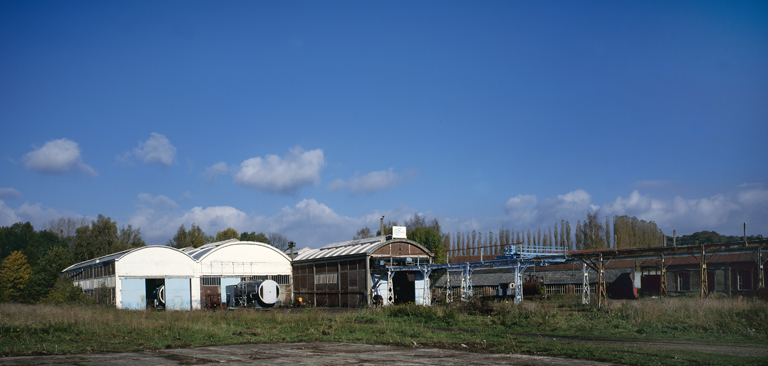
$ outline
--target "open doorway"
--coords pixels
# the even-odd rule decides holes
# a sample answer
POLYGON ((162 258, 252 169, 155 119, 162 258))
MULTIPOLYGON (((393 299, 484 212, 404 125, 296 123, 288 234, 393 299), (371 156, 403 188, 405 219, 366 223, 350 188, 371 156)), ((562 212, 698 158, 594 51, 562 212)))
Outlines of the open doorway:
POLYGON ((415 272, 398 271, 394 273, 392 278, 393 284, 394 301, 395 305, 409 303, 415 303, 415 272))
POLYGON ((146 307, 150 309, 156 309, 158 310, 165 309, 166 296, 165 295, 165 278, 149 278, 145 280, 145 289, 146 307))

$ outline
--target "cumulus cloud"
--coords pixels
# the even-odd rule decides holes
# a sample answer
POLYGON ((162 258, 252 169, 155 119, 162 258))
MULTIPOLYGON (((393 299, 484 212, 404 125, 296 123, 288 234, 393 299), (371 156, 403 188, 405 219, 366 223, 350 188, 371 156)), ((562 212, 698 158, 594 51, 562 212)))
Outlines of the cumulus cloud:
POLYGON ((627 197, 620 197, 604 205, 603 213, 610 215, 627 215, 650 221, 654 221, 666 232, 676 228, 678 232, 689 233, 704 230, 712 230, 727 234, 737 234, 742 222, 753 223, 765 223, 768 218, 768 209, 766 205, 768 201, 768 190, 761 184, 739 185, 731 190, 708 197, 691 199, 678 196, 668 200, 657 199, 643 194, 636 190, 627 197))
POLYGON ((21 198, 22 194, 17 190, 13 188, 0 188, 0 199, 8 199, 21 198))
POLYGON ((130 157, 133 156, 147 164, 158 164, 167 167, 173 164, 176 160, 176 148, 164 135, 152 132, 150 137, 145 142, 140 142, 138 147, 117 157, 118 160, 126 163, 130 163, 130 157))
POLYGON ((72 212, 56 210, 51 208, 43 208, 41 203, 31 204, 26 202, 17 208, 13 208, 9 206, 2 200, 0 200, 0 226, 9 226, 19 222, 29 222, 34 226, 36 230, 40 230, 43 224, 51 220, 63 217, 77 217, 80 216, 72 212))
POLYGON ((361 176, 356 175, 348 181, 338 179, 332 182, 328 187, 329 190, 338 190, 347 189, 350 194, 355 195, 361 193, 373 194, 378 191, 392 188, 402 183, 408 177, 414 173, 409 173, 402 175, 394 172, 393 167, 388 170, 378 171, 371 172, 365 175, 361 176))
POLYGON ((140 193, 138 196, 139 201, 157 208, 174 209, 179 206, 174 201, 167 197, 163 195, 153 196, 147 193, 140 193))
POLYGON ((508 199, 504 206, 505 216, 501 222, 507 227, 528 228, 546 227, 562 220, 575 221, 581 219, 590 210, 594 211, 600 208, 598 206, 591 204, 591 196, 585 190, 578 190, 544 200, 539 202, 535 195, 519 195, 508 199))
POLYGON ((306 151, 299 147, 290 149, 290 153, 282 158, 276 155, 267 155, 263 158, 257 157, 243 161, 234 177, 234 182, 244 187, 275 193, 292 194, 305 185, 316 185, 320 179, 320 173, 325 165, 323 150, 319 149, 306 151))
POLYGON ((219 178, 218 177, 228 173, 231 169, 224 162, 220 162, 210 167, 206 167, 205 173, 203 174, 208 180, 215 181, 219 178))
POLYGON ((22 157, 26 168, 32 170, 45 174, 60 174, 78 169, 93 177, 98 176, 98 173, 91 167, 82 162, 81 153, 79 146, 76 142, 65 138, 46 142, 41 148, 36 148, 22 157))

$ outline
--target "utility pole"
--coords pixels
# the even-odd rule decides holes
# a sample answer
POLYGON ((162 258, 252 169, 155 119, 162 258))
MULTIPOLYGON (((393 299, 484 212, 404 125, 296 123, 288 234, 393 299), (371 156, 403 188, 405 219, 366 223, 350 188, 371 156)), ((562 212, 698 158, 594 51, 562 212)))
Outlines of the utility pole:
MULTIPOLYGON (((290 293, 290 297, 287 303, 291 304, 294 298, 294 290, 293 275, 292 275, 290 276, 289 277, 290 293)), ((293 261, 294 259, 294 252, 295 242, 291 241, 289 242, 290 254, 290 260, 293 261)))
POLYGON ((677 248, 676 247, 676 230, 673 230, 673 247, 677 248))
POLYGON ((746 246, 748 245, 746 233, 746 223, 744 223, 744 245, 746 246))

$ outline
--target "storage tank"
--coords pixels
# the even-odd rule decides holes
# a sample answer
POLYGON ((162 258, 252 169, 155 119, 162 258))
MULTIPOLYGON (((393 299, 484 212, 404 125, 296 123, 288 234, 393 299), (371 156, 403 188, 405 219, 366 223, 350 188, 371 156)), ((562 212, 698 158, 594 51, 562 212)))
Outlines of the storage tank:
POLYGON ((273 307, 277 302, 280 292, 279 285, 274 280, 263 280, 259 281, 244 281, 234 285, 226 286, 227 298, 227 303, 229 307, 243 307, 266 308, 273 307))

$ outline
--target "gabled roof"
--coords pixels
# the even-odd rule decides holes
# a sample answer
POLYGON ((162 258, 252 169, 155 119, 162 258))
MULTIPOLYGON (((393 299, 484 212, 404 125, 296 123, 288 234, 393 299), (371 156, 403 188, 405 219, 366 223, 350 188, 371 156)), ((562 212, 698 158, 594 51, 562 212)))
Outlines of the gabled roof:
POLYGON ((370 238, 353 240, 328 244, 318 249, 313 249, 297 255, 294 261, 302 261, 326 258, 351 256, 360 255, 370 255, 380 248, 390 243, 399 242, 406 242, 419 248, 425 252, 429 253, 429 251, 419 243, 405 239, 393 239, 389 236, 379 236, 370 238))

